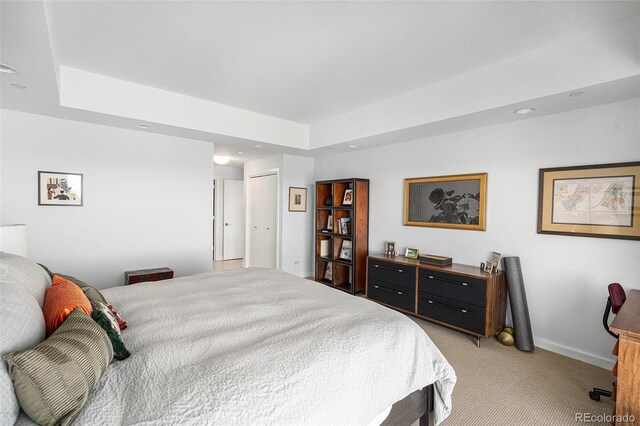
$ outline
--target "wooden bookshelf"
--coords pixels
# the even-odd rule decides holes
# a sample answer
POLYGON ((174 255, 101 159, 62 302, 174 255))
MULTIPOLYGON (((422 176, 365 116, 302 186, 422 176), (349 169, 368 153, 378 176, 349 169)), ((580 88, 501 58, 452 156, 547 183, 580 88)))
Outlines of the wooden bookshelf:
POLYGON ((357 178, 317 181, 315 204, 316 209, 315 236, 315 280, 325 284, 353 294, 364 292, 366 285, 366 268, 368 249, 369 180, 357 178), (346 258, 340 255, 349 243, 351 247, 351 258, 346 258), (343 203, 346 190, 352 190, 351 204, 343 203), (327 269, 331 269, 331 274, 327 274, 327 269), (324 246, 326 253, 321 253, 324 246))

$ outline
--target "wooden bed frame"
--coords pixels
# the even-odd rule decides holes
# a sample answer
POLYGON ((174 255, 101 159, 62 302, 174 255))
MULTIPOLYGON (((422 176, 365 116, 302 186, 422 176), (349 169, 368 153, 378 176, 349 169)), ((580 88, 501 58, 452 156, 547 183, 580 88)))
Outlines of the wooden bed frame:
POLYGON ((430 415, 433 410, 434 385, 432 384, 408 395, 408 396, 394 404, 388 416, 380 426, 411 426, 419 419, 419 426, 434 426, 430 415))

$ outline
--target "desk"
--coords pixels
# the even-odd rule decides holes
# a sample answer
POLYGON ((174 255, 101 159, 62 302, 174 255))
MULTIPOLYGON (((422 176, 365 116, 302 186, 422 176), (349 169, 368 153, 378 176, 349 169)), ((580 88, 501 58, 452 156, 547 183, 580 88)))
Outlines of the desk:
MULTIPOLYGON (((615 416, 633 415, 636 422, 640 421, 640 290, 632 290, 613 321, 609 329, 620 335, 613 354, 618 356, 618 360, 612 374, 617 376, 614 396, 616 403, 615 416)), ((638 424, 633 422, 616 422, 616 425, 623 424, 638 424)))

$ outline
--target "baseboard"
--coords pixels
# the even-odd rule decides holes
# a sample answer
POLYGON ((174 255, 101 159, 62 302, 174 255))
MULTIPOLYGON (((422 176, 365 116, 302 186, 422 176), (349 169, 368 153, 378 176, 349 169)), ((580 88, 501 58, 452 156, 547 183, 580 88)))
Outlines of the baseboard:
POLYGON ((543 339, 535 338, 535 346, 556 353, 594 365, 605 369, 610 370, 614 367, 615 362, 612 357, 611 359, 590 354, 568 347, 551 342, 543 339))

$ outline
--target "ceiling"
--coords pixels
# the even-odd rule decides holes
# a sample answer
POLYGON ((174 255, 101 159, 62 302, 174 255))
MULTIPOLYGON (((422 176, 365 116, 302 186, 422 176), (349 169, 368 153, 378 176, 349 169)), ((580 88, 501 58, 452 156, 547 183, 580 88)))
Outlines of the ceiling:
MULTIPOLYGON (((187 2, 150 1, 142 2, 90 1, 1 2, 1 62, 19 69, 20 75, 2 74, 2 107, 133 129, 141 120, 132 116, 60 105, 64 87, 58 87, 59 68, 63 65, 92 73, 310 126, 353 111, 438 83, 462 77, 487 67, 526 55, 640 15, 640 2, 612 1, 482 2, 187 2), (26 84, 28 90, 15 90, 10 83, 26 84)), ((216 152, 234 157, 233 165, 271 153, 284 152, 302 155, 316 155, 306 149, 279 145, 275 137, 271 143, 203 127, 158 120, 148 131, 216 142, 216 152)), ((619 98, 639 95, 623 90, 619 98)), ((617 100, 603 96, 594 103, 617 100)), ((531 92, 530 99, 544 98, 531 92)))

